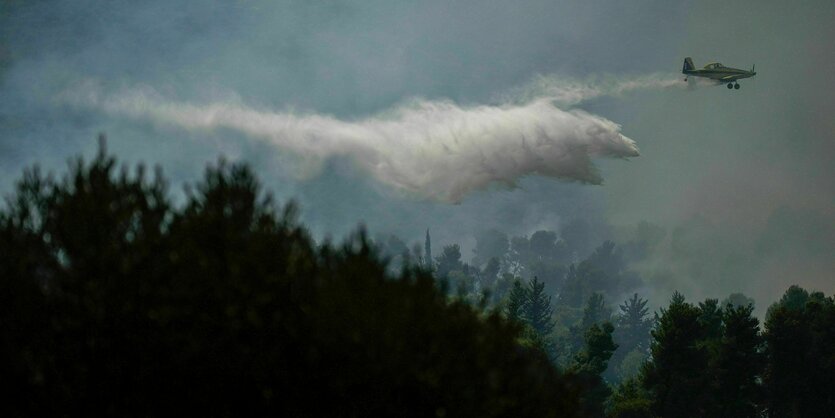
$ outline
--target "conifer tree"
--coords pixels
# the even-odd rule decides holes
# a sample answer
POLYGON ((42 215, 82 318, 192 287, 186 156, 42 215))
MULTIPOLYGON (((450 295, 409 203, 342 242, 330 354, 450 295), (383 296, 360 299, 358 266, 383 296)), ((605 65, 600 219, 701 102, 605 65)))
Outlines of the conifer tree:
POLYGON ((707 381, 705 374, 708 359, 705 350, 700 343, 706 333, 699 322, 700 310, 691 304, 685 302, 685 298, 676 291, 668 308, 662 310, 652 334, 653 338, 651 345, 651 360, 646 366, 643 373, 643 385, 652 396, 654 414, 663 417, 676 417, 683 418, 704 416, 704 402, 707 395, 707 381))
POLYGON ((835 300, 818 292, 810 293, 798 286, 790 286, 779 302, 770 307, 766 315, 764 339, 766 343, 767 365, 764 378, 766 400, 765 405, 770 417, 830 417, 835 408, 835 360, 835 300))
POLYGON ((743 418, 752 418, 760 416, 761 389, 759 384, 763 371, 764 364, 763 343, 757 318, 752 316, 753 306, 735 306, 729 303, 722 311, 723 331, 715 362, 715 386, 714 401, 716 405, 715 414, 743 418))
POLYGON ((551 297, 545 294, 545 284, 534 277, 534 280, 529 281, 526 293, 527 297, 527 301, 523 307, 524 316, 526 321, 532 328, 536 332, 541 336, 547 336, 553 331, 554 325, 552 316, 553 310, 551 303, 551 297))
POLYGON ((586 386, 587 394, 582 403, 585 414, 591 417, 604 417, 604 403, 611 393, 611 391, 601 375, 608 367, 608 361, 617 347, 611 338, 615 327, 607 321, 599 325, 594 323, 584 334, 584 348, 575 356, 575 364, 572 369, 586 386))
POLYGON ((509 292, 507 304, 505 308, 507 317, 512 320, 521 321, 525 321, 525 305, 527 304, 528 300, 527 288, 519 280, 515 280, 512 284, 510 292, 509 292))
POLYGON ((431 248, 431 241, 429 229, 427 228, 425 237, 424 250, 425 263, 424 267, 430 272, 434 270, 433 258, 431 248))

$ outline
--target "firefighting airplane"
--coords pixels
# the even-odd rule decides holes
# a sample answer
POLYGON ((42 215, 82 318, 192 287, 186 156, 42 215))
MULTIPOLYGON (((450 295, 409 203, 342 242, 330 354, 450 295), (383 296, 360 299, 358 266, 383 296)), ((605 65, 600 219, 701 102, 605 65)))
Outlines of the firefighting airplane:
MULTIPOLYGON (((752 77, 756 75, 753 67, 750 71, 723 66, 721 63, 710 63, 705 65, 703 69, 695 69, 692 58, 686 57, 684 61, 682 73, 687 76, 704 77, 714 80, 719 83, 723 83, 727 82, 728 89, 739 89, 740 85, 736 80, 752 77)), ((685 76, 685 81, 688 79, 685 76)))

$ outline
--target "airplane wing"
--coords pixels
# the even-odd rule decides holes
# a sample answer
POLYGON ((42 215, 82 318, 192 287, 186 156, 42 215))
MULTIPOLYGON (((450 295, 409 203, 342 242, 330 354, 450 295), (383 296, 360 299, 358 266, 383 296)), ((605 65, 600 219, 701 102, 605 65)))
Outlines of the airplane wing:
POLYGON ((734 81, 738 79, 738 76, 736 75, 729 75, 718 79, 721 81, 734 81))

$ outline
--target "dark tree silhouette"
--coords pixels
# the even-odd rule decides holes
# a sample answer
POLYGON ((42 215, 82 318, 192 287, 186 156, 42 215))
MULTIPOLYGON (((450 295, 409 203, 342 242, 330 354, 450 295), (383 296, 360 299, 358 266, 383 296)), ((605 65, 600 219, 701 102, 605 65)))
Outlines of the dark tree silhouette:
POLYGON ((752 314, 754 305, 740 306, 729 304, 723 309, 723 333, 715 362, 715 412, 722 415, 744 418, 760 417, 761 389, 759 383, 764 369, 763 342, 759 332, 759 322, 752 314))
POLYGON ((643 384, 653 398, 653 411, 658 417, 697 417, 704 416, 704 403, 709 389, 707 380, 705 375, 708 363, 707 353, 700 343, 705 333, 699 321, 701 311, 686 301, 680 293, 676 292, 668 308, 662 309, 655 328, 652 332, 653 340, 651 344, 651 360, 646 366, 643 373, 643 384))
POLYGON ((435 259, 436 273, 436 277, 441 278, 447 278, 450 273, 454 271, 459 271, 463 269, 464 265, 461 261, 461 256, 459 244, 453 244, 451 245, 444 246, 442 253, 435 259))
POLYGON ((551 303, 551 297, 545 294, 545 285, 535 277, 533 280, 529 281, 526 293, 527 297, 527 302, 523 305, 524 319, 533 329, 538 334, 544 337, 551 333, 554 327, 553 317, 552 319, 553 310, 551 303))
POLYGON ((519 345, 520 326, 446 297, 425 270, 407 266, 397 275, 390 274, 362 233, 340 246, 316 246, 296 219, 295 207, 276 208, 247 167, 222 163, 210 169, 179 206, 172 204, 161 175, 149 182, 141 169, 136 175, 116 174, 116 160, 102 152, 88 165, 78 160, 61 182, 29 170, 0 216, 0 371, 6 384, 0 404, 4 416, 147 416, 158 415, 219 416, 581 416, 578 404, 580 390, 571 377, 560 374, 540 351, 519 345))
POLYGON ((604 415, 603 406, 611 391, 601 376, 606 369, 608 361, 618 346, 612 341, 612 335, 614 328, 612 324, 607 321, 600 325, 594 323, 584 334, 584 349, 575 356, 575 364, 572 368, 587 386, 586 395, 582 402, 585 413, 591 416, 600 417, 604 415))
POLYGON ((832 378, 835 374, 835 311, 835 300, 818 292, 810 294, 799 286, 793 286, 788 289, 779 302, 770 307, 766 316, 764 337, 766 342, 767 364, 764 380, 767 399, 765 406, 770 417, 829 417, 835 409, 835 385, 832 378))
POLYGON ((619 306, 620 311, 617 315, 614 338, 619 347, 610 362, 610 367, 606 374, 609 379, 615 379, 619 376, 613 369, 619 368, 626 356, 634 352, 633 356, 646 357, 649 349, 650 333, 654 321, 649 317, 648 300, 640 298, 636 293, 619 306))

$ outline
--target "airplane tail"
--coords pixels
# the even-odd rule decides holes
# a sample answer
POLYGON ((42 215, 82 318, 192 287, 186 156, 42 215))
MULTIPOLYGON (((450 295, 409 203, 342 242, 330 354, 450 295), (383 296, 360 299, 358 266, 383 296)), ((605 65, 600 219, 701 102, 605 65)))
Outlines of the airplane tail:
POLYGON ((695 69, 691 56, 684 59, 683 69, 682 72, 685 73, 688 71, 691 71, 695 69))

